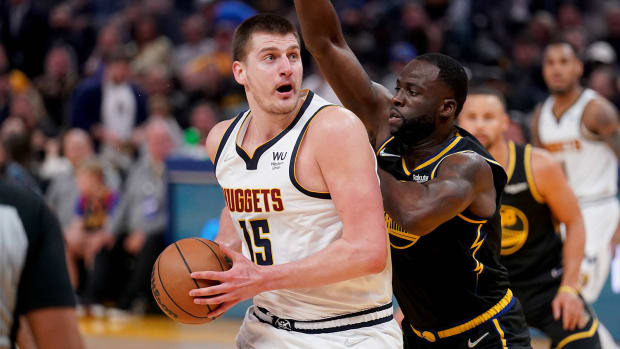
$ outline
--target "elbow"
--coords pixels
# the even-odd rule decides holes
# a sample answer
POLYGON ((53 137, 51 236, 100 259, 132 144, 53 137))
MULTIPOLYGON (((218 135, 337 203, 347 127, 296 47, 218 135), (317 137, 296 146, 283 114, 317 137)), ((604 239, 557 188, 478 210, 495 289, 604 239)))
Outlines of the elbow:
POLYGON ((387 263, 388 254, 387 245, 387 239, 384 239, 385 243, 377 244, 381 246, 373 246, 372 250, 368 249, 365 251, 359 251, 359 255, 363 257, 363 261, 360 261, 364 275, 376 274, 380 273, 386 269, 387 263))

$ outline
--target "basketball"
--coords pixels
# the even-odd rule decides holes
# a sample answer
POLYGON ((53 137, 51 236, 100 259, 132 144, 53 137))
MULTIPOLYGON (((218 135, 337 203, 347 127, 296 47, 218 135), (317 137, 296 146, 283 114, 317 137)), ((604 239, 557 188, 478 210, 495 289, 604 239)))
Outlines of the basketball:
POLYGON ((217 285, 218 281, 202 280, 197 280, 190 277, 191 273, 197 271, 225 271, 231 268, 229 260, 216 243, 209 240, 198 238, 186 238, 178 241, 170 245, 160 254, 153 267, 151 278, 151 288, 153 296, 161 310, 169 317, 178 322, 188 324, 200 324, 210 322, 208 315, 211 311, 217 309, 218 305, 198 305, 193 302, 194 297, 189 296, 189 290, 217 285))

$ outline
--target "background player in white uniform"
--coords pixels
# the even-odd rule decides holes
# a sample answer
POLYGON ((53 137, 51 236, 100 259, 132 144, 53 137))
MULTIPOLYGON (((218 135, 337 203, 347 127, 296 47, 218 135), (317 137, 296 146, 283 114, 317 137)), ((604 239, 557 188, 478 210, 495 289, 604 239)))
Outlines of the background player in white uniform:
POLYGON ((250 109, 233 120, 218 124, 207 138, 207 149, 216 167, 216 175, 223 190, 231 220, 243 244, 243 255, 224 248, 233 261, 233 268, 226 272, 197 272, 192 277, 222 281, 220 285, 191 291, 197 304, 224 304, 212 313, 215 318, 241 300, 254 297, 254 306, 249 308, 237 339, 237 346, 243 348, 347 348, 351 347, 378 348, 402 347, 401 332, 392 317, 391 267, 375 161, 362 123, 350 111, 331 105, 310 91, 301 91, 302 67, 298 34, 287 20, 274 15, 258 15, 243 22, 235 32, 233 40, 233 70, 236 80, 245 87, 250 109))
MULTIPOLYGON (((544 52, 543 67, 543 75, 551 95, 534 115, 532 131, 534 143, 543 147, 549 151, 562 163, 570 185, 577 197, 584 221, 586 232, 585 254, 581 269, 582 296, 589 304, 597 299, 609 273, 611 253, 610 242, 617 229, 620 216, 620 209, 617 197, 618 162, 617 158, 620 154, 620 126, 616 109, 611 103, 593 91, 582 87, 579 82, 583 70, 583 66, 575 51, 567 42, 551 43, 544 52)), ((606 344, 607 331, 600 331, 604 349, 606 344)))

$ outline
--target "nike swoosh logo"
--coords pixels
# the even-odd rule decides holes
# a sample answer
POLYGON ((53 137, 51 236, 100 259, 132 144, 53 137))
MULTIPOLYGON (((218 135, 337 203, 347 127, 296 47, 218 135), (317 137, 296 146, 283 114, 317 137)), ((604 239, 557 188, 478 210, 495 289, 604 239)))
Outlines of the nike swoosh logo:
POLYGON ((513 184, 505 186, 504 191, 508 194, 516 194, 520 192, 524 191, 528 189, 528 185, 525 181, 521 183, 513 184))
POLYGON ((487 332, 484 334, 479 338, 476 341, 472 342, 471 343, 471 339, 468 339, 468 344, 467 342, 468 348, 473 348, 479 344, 489 333, 490 332, 487 332))
POLYGON ((385 152, 385 148, 383 149, 379 152, 380 157, 381 156, 388 157, 395 157, 400 158, 400 155, 393 154, 385 152))

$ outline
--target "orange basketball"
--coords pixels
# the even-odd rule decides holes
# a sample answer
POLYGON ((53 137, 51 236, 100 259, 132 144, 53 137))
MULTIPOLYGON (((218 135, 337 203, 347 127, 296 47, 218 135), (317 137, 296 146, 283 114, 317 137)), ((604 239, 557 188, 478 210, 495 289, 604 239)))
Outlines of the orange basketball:
POLYGON ((196 288, 201 288, 218 284, 220 282, 207 280, 197 280, 190 277, 191 273, 197 271, 225 271, 231 268, 229 260, 215 242, 200 238, 186 238, 178 241, 170 245, 160 254, 153 267, 151 279, 151 287, 154 298, 163 312, 175 321, 188 324, 200 324, 210 322, 208 315, 211 311, 217 309, 218 305, 198 305, 193 302, 194 297, 189 296, 189 291, 196 288))

